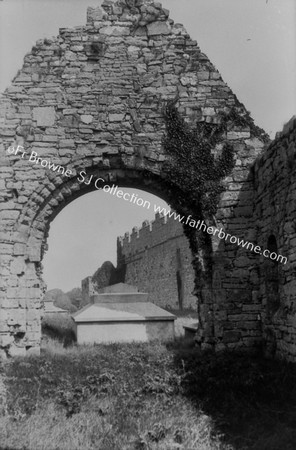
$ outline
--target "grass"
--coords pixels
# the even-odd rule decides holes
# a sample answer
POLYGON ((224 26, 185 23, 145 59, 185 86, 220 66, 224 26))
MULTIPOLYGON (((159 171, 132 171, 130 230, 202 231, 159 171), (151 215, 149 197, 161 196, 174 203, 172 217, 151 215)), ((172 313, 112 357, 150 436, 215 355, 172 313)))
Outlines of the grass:
POLYGON ((64 347, 61 341, 47 341, 40 357, 33 356, 8 360, 3 368, 7 393, 8 414, 0 420, 0 448, 8 450, 66 450, 70 449, 97 450, 171 450, 175 449, 192 450, 235 450, 294 450, 296 441, 296 371, 294 365, 265 360, 256 357, 228 354, 214 356, 209 354, 199 355, 194 347, 181 339, 173 344, 165 345, 157 342, 146 344, 120 344, 64 347))
POLYGON ((51 339, 60 341, 66 347, 74 343, 76 339, 75 334, 75 326, 74 321, 71 316, 67 313, 58 313, 60 314, 52 313, 46 313, 42 320, 42 330, 43 340, 51 340, 51 339))

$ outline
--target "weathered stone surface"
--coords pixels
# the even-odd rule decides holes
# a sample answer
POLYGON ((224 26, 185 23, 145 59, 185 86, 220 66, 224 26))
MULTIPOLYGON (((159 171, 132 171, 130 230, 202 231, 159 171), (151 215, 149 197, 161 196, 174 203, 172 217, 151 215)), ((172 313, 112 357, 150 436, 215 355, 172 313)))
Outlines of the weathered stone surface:
POLYGON ((124 118, 125 114, 109 114, 109 121, 112 122, 121 122, 124 118))
MULTIPOLYGON (((197 298, 191 293, 194 289, 194 272, 191 262, 191 252, 181 224, 172 218, 167 220, 157 213, 153 222, 144 222, 142 228, 134 227, 131 234, 127 233, 117 240, 117 258, 118 262, 117 273, 124 275, 124 282, 138 287, 140 291, 149 293, 148 301, 167 309, 195 310, 197 305, 197 298), (149 278, 145 275, 149 272, 149 278)), ((103 287, 102 281, 98 282, 98 274, 90 277, 82 281, 82 289, 83 297, 89 299, 95 293, 97 289, 103 287)), ((109 279, 116 269, 111 267, 109 279)), ((102 270, 97 271, 101 274, 102 270)))
POLYGON ((55 121, 55 111, 53 107, 35 107, 37 108, 33 108, 33 119, 37 121, 37 126, 41 126, 43 127, 50 126, 54 125, 55 121))
POLYGON ((147 28, 148 36, 161 35, 166 35, 170 34, 170 28, 168 24, 164 22, 153 22, 149 24, 148 23, 147 28))
POLYGON ((89 124, 93 122, 93 116, 91 115, 81 115, 81 121, 86 124, 89 124))
MULTIPOLYGON (((216 123, 221 112, 233 107, 244 115, 243 108, 215 68, 187 34, 185 28, 166 19, 168 12, 152 2, 122 2, 105 1, 101 8, 88 8, 87 26, 70 29, 62 28, 57 38, 38 41, 15 80, 0 100, 1 145, 1 175, 0 180, 1 294, 5 300, 11 300, 11 308, 1 309, 1 335, 8 336, 13 328, 19 325, 23 333, 19 340, 21 352, 38 347, 40 339, 40 324, 38 320, 44 285, 41 266, 50 222, 63 207, 79 195, 95 189, 94 178, 89 187, 77 180, 81 170, 90 175, 95 173, 110 183, 134 186, 166 198, 169 190, 164 170, 167 158, 162 145, 165 127, 162 109, 166 100, 176 99, 176 106, 189 124, 194 124, 196 120, 216 123), (28 154, 10 154, 6 149, 20 144, 28 154), (48 163, 63 165, 70 173, 49 169, 48 163), (28 161, 32 150, 46 163, 28 161)), ((237 163, 230 176, 223 181, 227 195, 221 199, 216 216, 217 226, 238 237, 256 236, 254 209, 261 221, 257 241, 262 238, 264 246, 271 228, 271 216, 275 218, 274 232, 280 236, 279 247, 283 253, 288 251, 292 262, 295 255, 287 247, 295 245, 296 230, 284 226, 295 218, 295 181, 291 178, 295 164, 294 128, 289 126, 289 150, 286 154, 278 149, 287 143, 284 136, 270 151, 270 157, 261 160, 256 173, 254 191, 252 164, 263 150, 263 143, 256 133, 235 125, 229 128, 228 138, 234 145, 237 163), (277 153, 272 165, 271 152, 277 153), (277 184, 271 180, 275 173, 277 184), (254 205, 255 192, 258 197, 254 205)), ((246 323, 255 325, 254 314, 266 314, 260 300, 267 302, 266 292, 250 267, 260 267, 261 256, 211 235, 212 242, 198 254, 199 265, 206 271, 210 260, 211 273, 196 272, 194 289, 190 254, 184 249, 185 241, 178 228, 171 235, 172 244, 178 242, 181 253, 186 256, 183 262, 186 298, 183 305, 195 300, 192 290, 197 294, 204 328, 200 334, 202 346, 213 348, 218 339, 225 346, 252 346, 261 340, 257 328, 245 327, 246 323), (244 309, 253 301, 255 310, 244 309), (212 273, 219 273, 221 278, 211 279, 212 273)), ((148 239, 151 262, 149 268, 154 279, 162 272, 161 261, 165 260, 172 270, 168 275, 177 293, 176 255, 169 263, 166 251, 160 254, 160 248, 169 249, 171 245, 162 234, 168 228, 157 222, 151 232, 143 225, 137 242, 134 233, 123 241, 122 252, 129 260, 127 275, 144 283, 147 278, 144 266, 148 264, 143 245, 148 239), (135 258, 137 248, 141 252, 142 262, 137 268, 135 258)), ((294 297, 292 267, 282 271, 281 296, 291 310, 294 297)), ((288 335, 292 333, 283 320, 278 318, 288 335)), ((198 221, 199 212, 191 211, 198 221)), ((216 157, 222 149, 213 149, 216 157)))
POLYGON ((102 20, 104 16, 104 13, 100 7, 88 7, 87 12, 87 23, 98 21, 102 20))
POLYGON ((16 258, 15 257, 10 266, 11 274, 14 274, 19 275, 23 273, 25 268, 25 264, 23 258, 19 257, 16 258))
POLYGON ((268 258, 261 257, 261 263, 259 273, 259 297, 263 305, 262 318, 263 334, 267 348, 272 348, 273 355, 296 361, 294 344, 296 337, 296 322, 289 319, 289 313, 295 315, 296 290, 294 268, 296 242, 295 237, 296 210, 295 203, 296 181, 295 156, 288 161, 288 156, 291 149, 291 143, 296 143, 296 118, 294 117, 285 126, 282 132, 277 134, 276 138, 256 162, 254 175, 256 188, 254 201, 255 207, 255 216, 258 230, 257 235, 257 241, 268 251, 278 255, 277 259, 273 261, 268 258))

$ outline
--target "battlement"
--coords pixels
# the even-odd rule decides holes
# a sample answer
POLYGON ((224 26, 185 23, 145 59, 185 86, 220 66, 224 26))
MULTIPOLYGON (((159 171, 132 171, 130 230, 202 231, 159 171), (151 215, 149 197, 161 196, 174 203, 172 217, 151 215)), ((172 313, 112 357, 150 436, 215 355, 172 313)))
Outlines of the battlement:
POLYGON ((149 248, 149 249, 161 244, 169 240, 183 235, 183 228, 181 223, 173 217, 169 217, 159 213, 155 213, 155 219, 151 221, 145 220, 142 224, 142 228, 133 227, 131 233, 127 232, 122 236, 117 238, 117 242, 122 254, 127 258, 136 254, 144 251, 149 248))
POLYGON ((171 217, 159 213, 155 213, 155 219, 151 221, 145 220, 140 228, 134 226, 131 233, 127 232, 117 239, 117 265, 123 269, 125 276, 125 282, 137 286, 141 291, 149 293, 149 301, 167 309, 188 309, 195 310, 197 298, 193 295, 194 285, 194 271, 192 265, 192 256, 188 241, 184 233, 182 224, 178 219, 178 214, 172 211, 171 217))

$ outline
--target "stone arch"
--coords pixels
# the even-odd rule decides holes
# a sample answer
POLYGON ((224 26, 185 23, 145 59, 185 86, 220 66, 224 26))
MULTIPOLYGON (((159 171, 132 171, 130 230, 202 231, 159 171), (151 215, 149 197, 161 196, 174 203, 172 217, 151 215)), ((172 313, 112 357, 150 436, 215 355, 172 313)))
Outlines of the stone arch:
MULTIPOLYGON (((57 38, 40 40, 25 57, 23 66, 0 99, 1 173, 0 189, 1 203, 0 217, 1 259, 1 346, 15 354, 39 348, 40 334, 40 302, 42 294, 41 260, 50 221, 71 200, 91 190, 90 186, 82 186, 77 179, 79 172, 84 171, 89 175, 99 175, 122 186, 135 186, 171 200, 174 187, 168 184, 164 168, 167 158, 162 143, 165 130, 163 107, 167 101, 175 99, 177 108, 187 122, 193 125, 198 121, 217 123, 220 113, 235 109, 238 115, 248 117, 247 111, 223 80, 218 71, 190 37, 182 25, 174 23, 160 4, 147 0, 121 0, 116 2, 104 1, 101 8, 88 8, 87 25, 68 29, 61 29, 57 38), (60 165, 72 172, 68 176, 48 168, 48 163, 60 165), (49 162, 42 165, 32 161, 32 154, 49 162)), ((244 289, 243 301, 237 302, 236 284, 222 277, 224 285, 213 293, 212 274, 216 272, 226 273, 231 264, 234 278, 239 276, 242 264, 247 265, 252 259, 215 244, 212 251, 208 243, 193 247, 193 261, 197 276, 196 294, 200 297, 202 321, 207 325, 206 337, 212 347, 228 333, 227 341, 234 345, 233 330, 240 329, 247 313, 253 320, 253 314, 247 312, 258 286, 246 276, 240 289, 244 289), (228 313, 232 307, 236 314, 228 313)), ((243 120, 243 124, 232 122, 226 132, 226 138, 232 142, 235 153, 236 164, 231 174, 224 181, 225 190, 221 196, 216 219, 216 226, 232 228, 238 235, 255 229, 252 214, 253 185, 249 178, 250 166, 262 150, 263 144, 260 132, 243 120)), ((250 334, 241 332, 241 345, 252 345, 250 334)), ((218 157, 221 148, 213 148, 213 153, 218 157)), ((172 204, 176 210, 181 206, 172 204)))
MULTIPOLYGON (((169 193, 172 188, 161 174, 155 174, 151 171, 134 168, 120 168, 110 157, 108 168, 103 168, 101 164, 95 164, 93 159, 91 165, 80 159, 76 160, 74 166, 85 169, 79 172, 73 168, 73 177, 66 179, 61 175, 54 175, 49 171, 43 181, 33 193, 22 210, 18 220, 14 225, 14 232, 23 238, 24 243, 23 254, 16 257, 13 267, 16 275, 25 281, 23 285, 20 280, 19 287, 25 300, 26 310, 33 308, 29 315, 37 335, 40 325, 40 310, 42 317, 43 295, 45 291, 45 285, 42 274, 42 260, 47 247, 47 241, 50 225, 59 212, 75 199, 103 187, 105 185, 123 187, 131 187, 151 193, 166 201, 171 203, 169 193), (84 174, 85 181, 78 182, 80 172, 84 174), (95 184, 95 180, 105 179, 105 183, 95 184), (29 278, 30 289, 28 289, 27 282, 29 278)), ((32 346, 25 340, 25 345, 17 346, 26 335, 25 327, 20 320, 11 319, 10 334, 14 339, 10 353, 15 354, 22 353, 23 350, 30 351, 35 349, 34 342, 32 346)), ((178 212, 178 205, 171 204, 178 212)), ((35 336, 37 343, 39 339, 35 336)))
MULTIPOLYGON (((140 189, 155 195, 168 202, 172 203, 168 194, 168 187, 164 178, 149 172, 144 173, 142 170, 117 168, 113 168, 103 169, 95 166, 91 166, 83 171, 84 181, 77 181, 82 180, 82 176, 78 175, 60 183, 60 177, 57 184, 51 180, 50 184, 53 189, 48 193, 46 199, 41 195, 44 190, 48 189, 46 184, 39 187, 38 191, 33 195, 22 212, 16 228, 23 229, 27 226, 28 232, 27 253, 32 255, 32 250, 34 246, 33 240, 38 242, 38 247, 34 252, 38 258, 42 258, 50 224, 63 208, 77 198, 91 192, 110 186, 140 189)), ((178 211, 178 205, 173 203, 173 207, 178 211)), ((84 164, 80 159, 79 163, 84 164)))

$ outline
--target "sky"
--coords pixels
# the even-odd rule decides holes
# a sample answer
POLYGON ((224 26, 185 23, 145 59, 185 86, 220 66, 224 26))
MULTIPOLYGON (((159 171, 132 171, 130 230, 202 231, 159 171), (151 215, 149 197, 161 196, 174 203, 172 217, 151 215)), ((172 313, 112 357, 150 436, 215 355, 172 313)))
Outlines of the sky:
MULTIPOLYGON (((175 22, 183 24, 193 39, 197 40, 200 47, 220 72, 224 80, 250 112, 256 124, 262 127, 272 138, 296 112, 296 0, 162 0, 162 6, 170 10, 170 16, 175 22)), ((49 289, 58 287, 65 291, 80 285, 81 279, 92 274, 106 260, 110 260, 116 265, 116 237, 123 234, 134 226, 141 226, 144 219, 154 219, 153 206, 148 210, 97 191, 78 198, 61 211, 51 224, 48 242, 49 248, 43 261, 44 269, 44 277, 49 289)), ((22 65, 23 59, 38 39, 57 35, 59 27, 71 27, 85 24, 87 6, 95 6, 102 3, 98 0, 1 0, 0 5, 0 92, 4 91, 22 65)), ((164 201, 149 194, 132 190, 155 205, 165 206, 164 201)))

